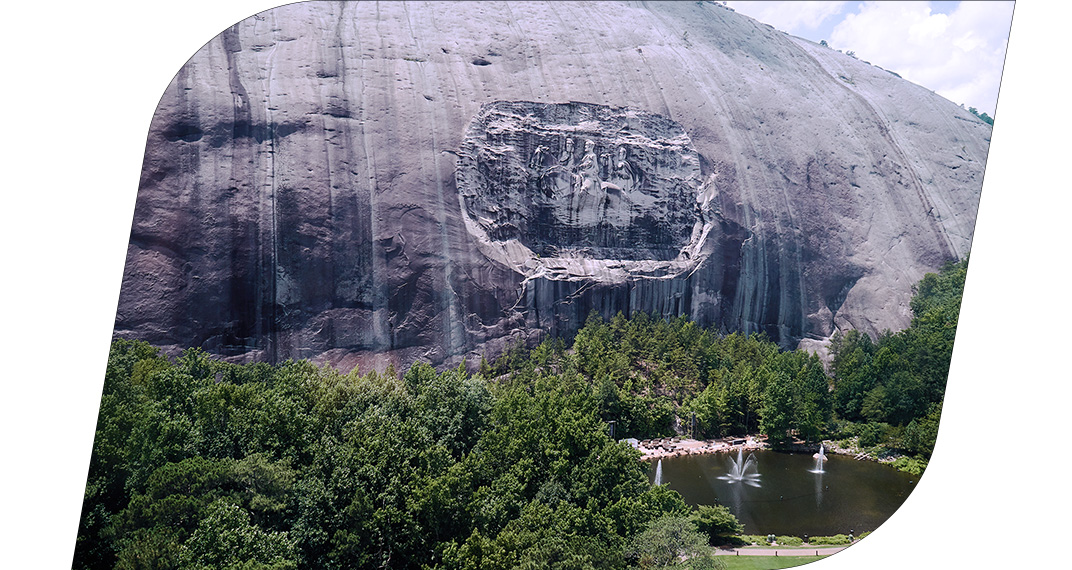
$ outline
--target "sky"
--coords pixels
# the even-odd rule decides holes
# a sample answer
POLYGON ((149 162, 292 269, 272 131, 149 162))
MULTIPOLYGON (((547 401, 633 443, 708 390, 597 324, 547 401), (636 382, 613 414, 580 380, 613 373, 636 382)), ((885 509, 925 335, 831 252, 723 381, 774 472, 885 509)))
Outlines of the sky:
MULTIPOLYGON (((207 41, 229 25, 273 5, 270 0, 185 0, 181 3, 70 2, 61 7, 19 1, 6 8, 7 21, 19 23, 0 35, 0 53, 7 54, 0 104, 7 111, 0 151, 5 169, 0 204, 3 318, 0 339, 6 358, 1 370, 0 422, 6 468, 0 476, 0 568, 70 568, 78 520, 148 128, 162 92, 182 64, 207 41)), ((1072 3, 1021 0, 1017 5, 1001 98, 1001 119, 995 123, 937 447, 928 470, 902 508, 867 539, 840 554, 808 565, 807 570, 903 570, 907 568, 1057 568, 1068 560, 1057 539, 1049 544, 1030 538, 1067 536, 1072 502, 1064 453, 1072 391, 1067 361, 1072 305, 1068 300, 1068 219, 1072 206, 1066 166, 1071 149, 1055 104, 1066 91, 1067 22, 1072 21, 1072 3), (1010 477, 1001 465, 1025 466, 1010 477)), ((853 46, 864 59, 899 72, 903 70, 853 46)))
POLYGON ((955 103, 971 107, 996 118, 996 104, 1013 11, 1013 1, 910 1, 828 2, 810 1, 790 2, 728 1, 729 7, 790 34, 817 42, 825 39, 833 50, 854 51, 858 58, 899 74, 904 78, 932 90, 955 103))

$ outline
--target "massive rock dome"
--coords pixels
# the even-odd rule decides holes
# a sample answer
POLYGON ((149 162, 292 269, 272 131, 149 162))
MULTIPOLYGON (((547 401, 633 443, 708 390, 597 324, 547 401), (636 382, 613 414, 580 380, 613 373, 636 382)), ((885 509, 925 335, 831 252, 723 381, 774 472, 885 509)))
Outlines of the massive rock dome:
POLYGON ((970 247, 991 128, 957 105, 893 73, 775 29, 710 2, 443 2, 305 2, 265 11, 232 26, 195 53, 166 89, 150 127, 114 335, 141 339, 174 350, 193 345, 238 361, 312 358, 343 366, 424 359, 440 365, 499 350, 512 338, 572 334, 591 312, 681 314, 727 331, 764 332, 785 347, 819 346, 836 331, 854 328, 871 334, 907 326, 912 285, 925 274, 967 254, 970 247))

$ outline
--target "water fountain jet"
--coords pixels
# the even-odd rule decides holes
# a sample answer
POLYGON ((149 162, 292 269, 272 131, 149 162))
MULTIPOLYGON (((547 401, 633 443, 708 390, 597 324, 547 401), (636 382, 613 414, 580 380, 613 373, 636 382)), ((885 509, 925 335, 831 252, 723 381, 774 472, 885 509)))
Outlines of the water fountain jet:
POLYGON ((733 483, 740 482, 755 487, 759 487, 759 476, 756 458, 754 454, 750 453, 746 460, 743 457, 743 448, 739 448, 736 462, 731 457, 731 467, 730 472, 718 478, 733 483))
POLYGON ((816 460, 815 467, 808 472, 814 473, 818 473, 820 474, 825 472, 823 469, 823 462, 825 461, 825 457, 824 448, 822 444, 820 446, 819 452, 813 456, 816 460))
POLYGON ((657 465, 655 474, 654 485, 660 485, 662 482, 662 461, 663 460, 659 459, 657 465))

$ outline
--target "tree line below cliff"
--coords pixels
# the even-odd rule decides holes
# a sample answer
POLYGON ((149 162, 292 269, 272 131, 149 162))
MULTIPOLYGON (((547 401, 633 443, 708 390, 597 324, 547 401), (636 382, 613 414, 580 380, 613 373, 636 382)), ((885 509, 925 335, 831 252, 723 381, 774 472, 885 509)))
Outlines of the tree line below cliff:
POLYGON ((694 534, 705 533, 705 542, 735 526, 718 513, 692 511, 675 491, 649 484, 637 451, 609 437, 608 422, 615 422, 616 438, 657 436, 685 432, 701 437, 763 432, 773 443, 850 436, 927 458, 933 447, 967 262, 961 262, 923 279, 911 304, 915 317, 910 328, 875 340, 852 332, 834 338, 832 377, 813 354, 783 351, 760 335, 720 335, 680 318, 667 321, 642 315, 590 320, 571 343, 550 339, 530 351, 518 346, 470 375, 464 367, 439 372, 419 362, 400 375, 395 370, 345 373, 306 362, 238 365, 215 360, 196 348, 173 360, 143 342, 116 340, 111 347, 75 554, 74 568, 511 568, 521 566, 560 568, 619 568, 628 565, 677 565, 679 556, 658 558, 654 552, 688 554, 692 567, 713 567, 694 534))

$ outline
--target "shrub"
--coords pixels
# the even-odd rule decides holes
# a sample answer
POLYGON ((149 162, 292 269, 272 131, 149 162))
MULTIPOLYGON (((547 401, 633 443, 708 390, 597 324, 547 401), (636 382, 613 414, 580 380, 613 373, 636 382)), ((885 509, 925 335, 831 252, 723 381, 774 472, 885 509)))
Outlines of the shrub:
POLYGON ((813 537, 809 539, 809 543, 813 545, 846 545, 852 542, 846 534, 838 534, 833 536, 813 537))
POLYGON ((741 533, 745 528, 726 506, 720 505, 700 505, 696 512, 692 514, 691 519, 698 529, 708 537, 711 544, 718 544, 726 537, 741 533))
POLYGON ((858 433, 860 446, 865 447, 874 447, 885 441, 890 427, 888 424, 879 422, 869 422, 865 424, 857 424, 858 433))
POLYGON ((642 566, 648 564, 657 567, 671 566, 682 558, 703 557, 709 553, 706 536, 697 530, 693 523, 685 516, 666 515, 649 523, 645 529, 635 537, 626 551, 627 557, 639 562, 642 566))
POLYGON ((915 475, 922 475, 927 466, 927 461, 914 457, 910 457, 902 456, 893 461, 891 465, 896 469, 915 475))

